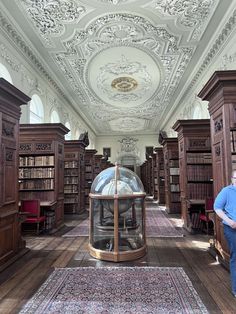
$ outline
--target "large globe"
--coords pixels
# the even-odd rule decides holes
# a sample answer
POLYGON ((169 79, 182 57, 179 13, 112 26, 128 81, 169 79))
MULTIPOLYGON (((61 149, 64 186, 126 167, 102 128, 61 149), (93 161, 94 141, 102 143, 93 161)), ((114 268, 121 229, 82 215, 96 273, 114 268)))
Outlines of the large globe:
MULTIPOLYGON (((120 195, 132 195, 133 191, 129 185, 125 182, 120 180, 117 180, 117 194, 120 195)), ((104 187, 101 194, 105 196, 106 195, 111 196, 115 194, 115 190, 116 188, 115 184, 115 179, 113 179, 106 185, 104 187)), ((121 199, 123 200, 119 200, 118 205, 119 203, 119 214, 120 214, 127 211, 132 205, 132 199, 121 199)), ((103 206, 108 210, 113 213, 114 213, 114 200, 103 200, 103 206)))

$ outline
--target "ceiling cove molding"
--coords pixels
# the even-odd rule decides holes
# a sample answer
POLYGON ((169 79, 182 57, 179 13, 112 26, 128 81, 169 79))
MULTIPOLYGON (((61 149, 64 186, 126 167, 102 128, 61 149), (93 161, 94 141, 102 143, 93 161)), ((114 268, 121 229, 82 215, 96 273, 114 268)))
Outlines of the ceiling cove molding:
POLYGON ((215 56, 231 34, 235 29, 236 25, 236 10, 235 10, 216 40, 212 47, 208 53, 198 71, 192 80, 186 92, 187 93, 191 90, 198 80, 206 68, 210 63, 215 56))
POLYGON ((24 15, 26 11, 28 19, 32 25, 36 33, 43 39, 43 43, 45 47, 55 48, 53 41, 50 39, 62 36, 65 33, 66 25, 70 24, 77 23, 86 15, 88 11, 86 7, 79 4, 77 0, 44 1, 44 0, 22 0, 18 5, 22 11, 24 15))
MULTIPOLYGON (((234 10, 233 13, 217 38, 206 56, 199 69, 191 81, 189 85, 185 90, 185 91, 184 95, 180 95, 180 97, 176 102, 180 103, 190 94, 202 75, 203 75, 205 70, 222 47, 232 33, 235 29, 236 25, 236 10, 234 10)), ((172 116, 178 109, 178 105, 173 107, 173 110, 170 111, 163 122, 161 126, 164 129, 170 116, 172 116)))
POLYGON ((64 93, 54 80, 51 77, 45 69, 41 63, 29 47, 16 30, 6 19, 0 12, 0 25, 1 27, 23 53, 24 55, 30 59, 30 60, 49 82, 65 100, 69 103, 70 103, 64 93))
POLYGON ((189 0, 185 1, 181 0, 170 1, 156 0, 146 6, 152 8, 150 9, 156 11, 165 18, 171 17, 176 19, 176 24, 181 27, 185 27, 191 30, 191 34, 188 41, 199 41, 206 28, 206 26, 209 21, 214 13, 217 6, 220 0, 204 0, 206 1, 198 0, 189 0))

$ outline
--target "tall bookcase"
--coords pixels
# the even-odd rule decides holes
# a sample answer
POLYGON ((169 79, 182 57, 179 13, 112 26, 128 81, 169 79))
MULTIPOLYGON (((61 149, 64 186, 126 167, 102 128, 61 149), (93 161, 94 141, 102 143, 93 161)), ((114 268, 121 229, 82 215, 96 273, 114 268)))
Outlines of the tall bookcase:
POLYGON ((93 149, 85 149, 85 203, 88 208, 89 204, 89 195, 92 183, 94 178, 95 160, 95 155, 97 152, 97 150, 93 149))
MULTIPOLYGON (((198 95, 203 100, 209 101, 208 108, 210 114, 211 132, 212 160, 213 168, 214 198, 222 188, 231 183, 231 175, 232 169, 236 169, 236 152, 235 148, 236 142, 235 138, 236 132, 236 71, 233 70, 229 71, 216 71, 205 85, 198 95)), ((229 252, 223 232, 223 228, 221 220, 215 215, 215 230, 214 249, 222 262, 226 261, 228 264, 229 258, 229 252)))
POLYGON ((180 213, 181 211, 180 195, 179 172, 179 161, 178 142, 177 138, 165 138, 162 143, 163 147, 164 162, 165 184, 165 192, 166 210, 169 214, 180 213))
POLYGON ((64 135, 70 131, 61 123, 46 123, 44 124, 20 124, 19 167, 19 182, 20 199, 39 199, 43 207, 44 204, 44 213, 47 217, 46 228, 48 232, 52 232, 57 229, 63 224, 64 218, 64 135))
POLYGON ((210 120, 207 119, 190 120, 177 120, 173 127, 173 128, 178 134, 179 157, 180 177, 181 203, 181 215, 186 229, 191 232, 195 232, 199 230, 200 226, 200 214, 204 211, 205 199, 213 196, 213 185, 212 162, 211 148, 210 129, 210 120))
POLYGON ((85 167, 85 147, 88 145, 82 140, 66 140, 64 146, 65 151, 64 164, 65 167, 64 172, 64 214, 82 214, 85 210, 85 183, 84 179, 85 173, 84 171, 85 167))
POLYGON ((153 157, 155 161, 154 165, 154 198, 157 199, 159 204, 165 204, 165 180, 164 163, 163 147, 158 147, 154 150, 155 152, 154 157, 153 157))
POLYGON ((94 161, 94 175, 93 180, 102 170, 102 160, 103 156, 102 154, 98 154, 94 156, 95 160, 94 161))
POLYGON ((0 265, 4 264, 15 256, 25 245, 21 237, 21 231, 18 201, 18 174, 19 162, 18 158, 19 131, 19 121, 21 113, 21 109, 20 106, 30 101, 30 98, 1 77, 0 80, 0 265))
POLYGON ((147 193, 147 161, 146 161, 141 165, 140 170, 141 180, 143 184, 145 192, 147 193))

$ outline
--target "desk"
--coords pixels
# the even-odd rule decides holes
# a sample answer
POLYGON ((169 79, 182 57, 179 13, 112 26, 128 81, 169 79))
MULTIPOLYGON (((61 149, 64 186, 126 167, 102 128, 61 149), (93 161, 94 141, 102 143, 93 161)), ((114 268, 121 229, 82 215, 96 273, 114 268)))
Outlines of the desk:
MULTIPOLYGON (((55 227, 55 209, 57 202, 58 201, 40 201, 40 204, 41 214, 46 216, 46 220, 45 229, 47 232, 51 232, 55 227)), ((21 212, 19 209, 20 218, 19 218, 21 223, 23 223, 27 216, 27 212, 21 212)), ((18 205, 20 210, 21 202, 21 201, 19 201, 18 205)))
MULTIPOLYGON (((45 208, 49 208, 55 205, 56 203, 56 201, 40 201, 40 207, 45 208)), ((18 205, 20 208, 21 204, 21 201, 19 201, 18 205)))

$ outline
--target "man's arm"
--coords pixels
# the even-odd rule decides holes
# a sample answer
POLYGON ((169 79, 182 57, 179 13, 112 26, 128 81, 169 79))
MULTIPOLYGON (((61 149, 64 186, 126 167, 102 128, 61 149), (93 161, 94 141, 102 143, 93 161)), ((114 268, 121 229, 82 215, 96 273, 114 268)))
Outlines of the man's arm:
POLYGON ((236 221, 233 220, 228 217, 222 209, 215 209, 216 214, 230 226, 231 228, 236 229, 236 221))

